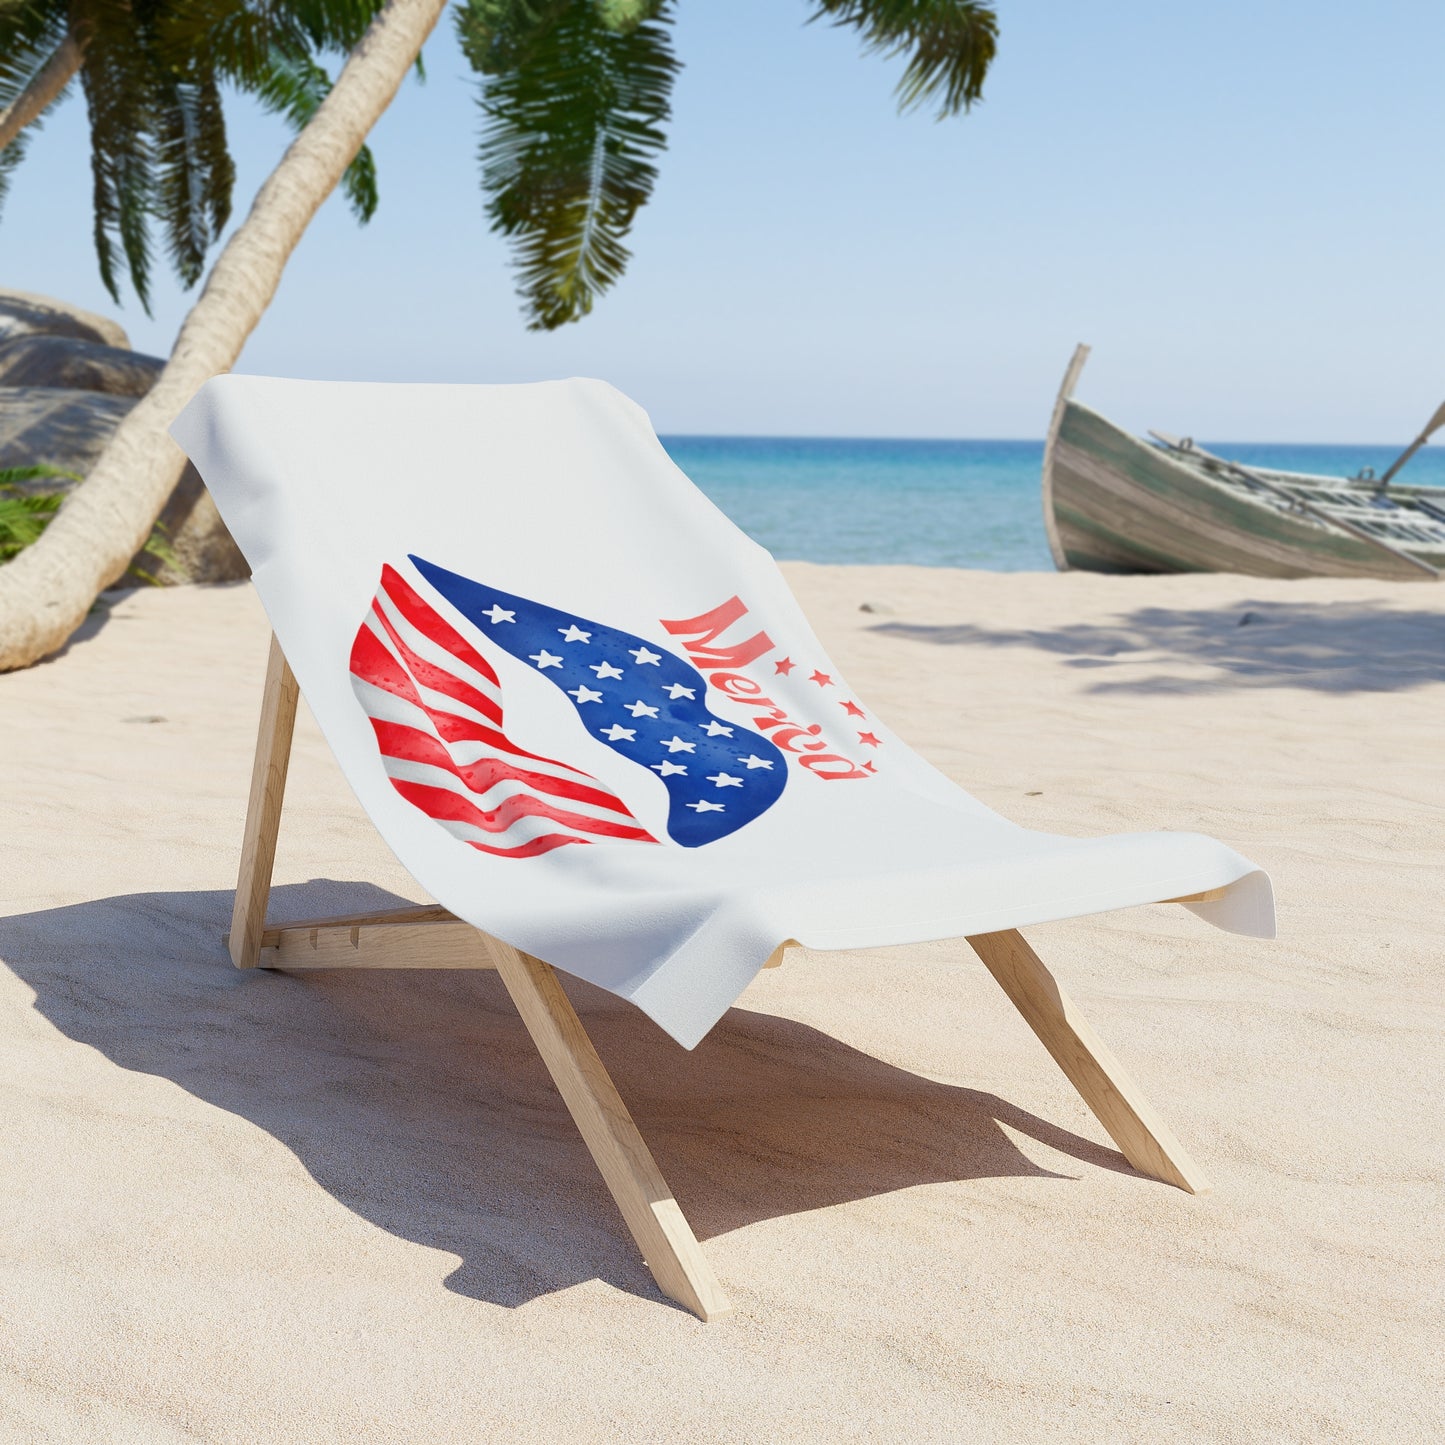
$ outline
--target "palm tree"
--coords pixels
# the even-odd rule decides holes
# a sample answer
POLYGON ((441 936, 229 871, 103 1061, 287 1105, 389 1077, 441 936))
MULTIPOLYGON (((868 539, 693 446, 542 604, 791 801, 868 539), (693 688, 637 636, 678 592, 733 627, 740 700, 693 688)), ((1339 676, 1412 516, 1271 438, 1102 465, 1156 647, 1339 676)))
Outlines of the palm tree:
MULTIPOLYGON (((331 82, 316 56, 328 50, 348 51, 359 41, 381 0, 285 0, 260 7, 237 0, 152 0, 145 4, 111 0, 0 0, 0 202, 12 171, 23 160, 29 133, 79 78, 89 112, 96 254, 103 283, 119 303, 118 263, 123 257, 131 284, 148 313, 152 215, 162 222, 171 264, 185 288, 200 279, 208 251, 229 220, 235 170, 227 145, 220 86, 228 83, 285 116, 297 131, 312 118, 331 82)), ((374 164, 364 146, 346 172, 342 184, 360 221, 369 219, 376 205, 374 164)))
MULTIPOLYGON (((482 78, 483 176, 493 226, 512 238, 531 324, 548 329, 580 317, 621 273, 628 256, 622 240, 653 185, 676 70, 667 35, 673 0, 459 0, 456 17, 465 53, 482 78)), ((204 381, 230 368, 273 296, 291 252, 391 101, 448 0, 384 0, 333 85, 291 145, 220 254, 155 386, 124 419, 91 472, 38 541, 0 569, 0 670, 28 665, 63 645, 103 588, 118 578, 149 533, 182 469, 183 459, 165 429, 204 381)), ((856 28, 868 48, 909 57, 898 91, 901 107, 936 102, 940 115, 957 114, 977 100, 996 45, 996 18, 988 0, 814 0, 813 18, 856 28)))

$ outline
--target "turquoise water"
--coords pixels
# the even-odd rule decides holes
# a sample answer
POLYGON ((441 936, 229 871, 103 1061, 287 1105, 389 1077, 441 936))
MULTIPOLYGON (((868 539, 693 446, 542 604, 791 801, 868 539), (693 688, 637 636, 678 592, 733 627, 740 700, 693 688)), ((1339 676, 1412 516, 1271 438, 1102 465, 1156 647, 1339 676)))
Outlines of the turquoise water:
MULTIPOLYGON (((779 557, 826 563, 900 563, 1008 571, 1052 569, 1042 524, 1040 494, 1042 442, 672 436, 662 439, 673 459, 737 525, 779 557)), ((1204 442, 1208 450, 1258 465, 1348 477, 1366 465, 1382 472, 1400 449, 1388 446, 1345 446, 1204 442)), ((1445 447, 1426 447, 1408 466, 1400 480, 1445 487, 1445 447)))

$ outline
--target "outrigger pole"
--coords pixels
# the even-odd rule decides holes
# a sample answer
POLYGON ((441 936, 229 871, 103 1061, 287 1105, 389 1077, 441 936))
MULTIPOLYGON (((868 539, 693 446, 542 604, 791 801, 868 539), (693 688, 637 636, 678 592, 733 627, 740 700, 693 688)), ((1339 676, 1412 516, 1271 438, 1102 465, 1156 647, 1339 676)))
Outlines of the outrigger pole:
POLYGON ((1445 403, 1442 403, 1418 436, 1393 463, 1379 479, 1376 485, 1381 489, 1385 488, 1400 470, 1445 422, 1445 403))

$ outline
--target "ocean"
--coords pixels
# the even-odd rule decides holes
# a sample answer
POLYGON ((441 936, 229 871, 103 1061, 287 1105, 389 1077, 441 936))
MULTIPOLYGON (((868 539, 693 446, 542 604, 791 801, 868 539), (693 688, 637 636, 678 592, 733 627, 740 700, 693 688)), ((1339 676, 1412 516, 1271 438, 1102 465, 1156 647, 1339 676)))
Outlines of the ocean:
MULTIPOLYGON (((1053 570, 1041 517, 1040 480, 1043 444, 1037 441, 840 439, 819 438, 671 436, 661 438, 672 458, 727 515, 778 558, 828 563, 897 563, 1004 571, 1053 570)), ((1349 477, 1365 466, 1384 471, 1401 447, 1204 442, 1215 453, 1258 465, 1349 477)), ((1445 447, 1425 447, 1403 471, 1400 480, 1445 487, 1445 447)))

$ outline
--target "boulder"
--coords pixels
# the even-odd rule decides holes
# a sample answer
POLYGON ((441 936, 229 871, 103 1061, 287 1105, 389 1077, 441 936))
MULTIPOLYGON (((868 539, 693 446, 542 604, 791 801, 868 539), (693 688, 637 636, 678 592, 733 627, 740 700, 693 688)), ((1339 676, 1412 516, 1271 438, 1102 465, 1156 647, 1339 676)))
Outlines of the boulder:
MULTIPOLYGON (((0 387, 0 469, 45 463, 85 476, 94 464, 118 423, 135 404, 135 396, 110 396, 99 392, 49 387, 0 387)), ((49 480, 24 484, 27 490, 47 492, 66 489, 49 480)))
MULTIPOLYGON (((84 476, 88 473, 117 425, 137 399, 61 388, 0 388, 0 469, 44 462, 84 476)), ((174 561, 170 564, 142 551, 131 566, 153 581, 165 583, 234 581, 249 576, 249 566, 232 539, 198 473, 188 464, 160 519, 174 561)), ((67 493, 77 484, 58 478, 41 478, 18 485, 32 493, 67 493)), ((139 585, 144 579, 129 573, 114 585, 121 588, 139 585)))
POLYGON ((179 482, 159 519, 173 558, 169 564, 143 552, 133 560, 132 569, 114 585, 117 589, 142 585, 135 572, 163 584, 194 582, 214 583, 244 580, 250 576, 250 567, 234 541, 194 466, 188 462, 179 482))
MULTIPOLYGON (((0 289, 0 469, 47 463, 83 477, 89 473, 121 420, 148 390, 165 363, 131 351, 124 331, 111 321, 47 297, 0 289)), ((249 567, 232 539, 198 473, 189 463, 159 519, 173 561, 167 563, 142 551, 116 587, 139 586, 135 571, 162 583, 234 581, 249 577, 249 567)), ((43 478, 20 484, 28 492, 65 494, 77 484, 58 478, 43 478)))
POLYGON ((0 340, 31 334, 64 336, 129 350, 129 342, 125 331, 113 321, 51 297, 19 291, 0 288, 0 340))
POLYGON ((85 390, 138 399, 146 393, 165 364, 163 360, 128 350, 71 337, 33 333, 0 340, 0 387, 37 387, 85 390))

